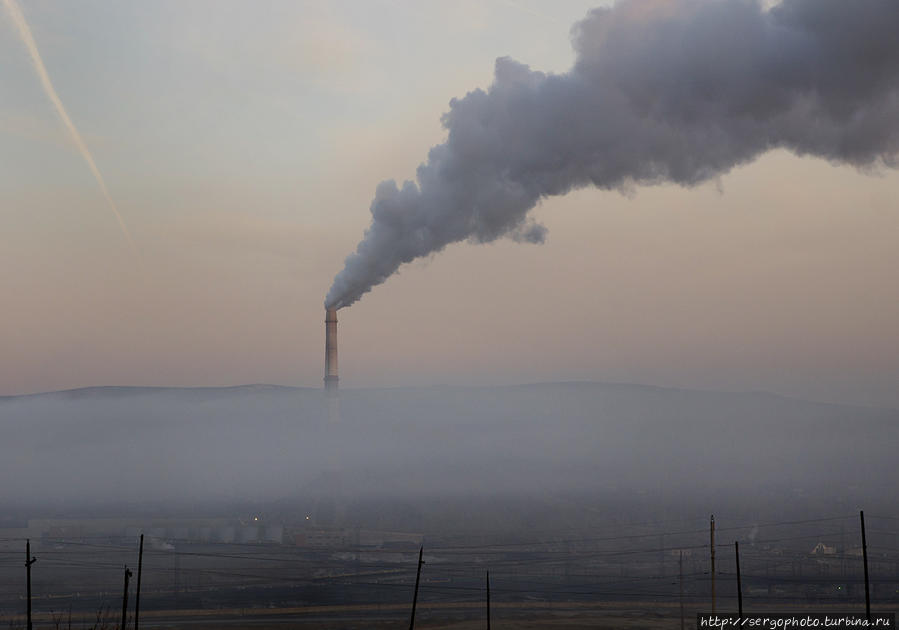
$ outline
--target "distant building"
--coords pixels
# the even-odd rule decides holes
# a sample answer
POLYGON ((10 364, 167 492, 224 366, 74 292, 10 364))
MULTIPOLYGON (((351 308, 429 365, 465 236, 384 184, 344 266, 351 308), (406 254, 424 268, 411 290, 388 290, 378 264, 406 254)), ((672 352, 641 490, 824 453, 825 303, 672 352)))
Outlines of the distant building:
POLYGON ((836 555, 836 546, 829 546, 822 542, 818 542, 815 546, 810 553, 813 555, 836 555))
MULTIPOLYGON (((179 519, 159 518, 37 519, 28 520, 26 528, 15 530, 21 538, 41 539, 51 543, 60 543, 80 541, 86 538, 106 537, 112 539, 124 537, 135 538, 144 533, 148 539, 173 543, 257 543, 282 544, 285 527, 279 522, 265 522, 258 516, 246 522, 238 518, 179 519)), ((14 530, 3 530, 4 535, 14 530)))

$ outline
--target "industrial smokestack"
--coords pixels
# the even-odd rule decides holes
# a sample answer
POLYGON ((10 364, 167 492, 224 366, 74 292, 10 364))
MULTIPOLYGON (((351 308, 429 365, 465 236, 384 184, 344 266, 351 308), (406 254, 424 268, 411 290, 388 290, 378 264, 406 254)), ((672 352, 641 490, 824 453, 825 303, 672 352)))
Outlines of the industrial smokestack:
POLYGON ((485 243, 506 236, 522 242, 542 243, 547 232, 529 213, 543 199, 588 186, 621 191, 669 182, 689 186, 716 178, 774 148, 872 170, 899 165, 899 3, 895 0, 662 0, 620 0, 592 11, 572 29, 576 61, 566 74, 547 74, 505 57, 496 61, 493 85, 452 100, 441 120, 447 132, 445 142, 432 148, 411 182, 384 181, 377 187, 371 206, 372 223, 336 278, 324 302, 330 308, 348 307, 406 263, 438 252, 458 241, 485 243))
POLYGON ((336 392, 338 388, 338 365, 337 342, 337 310, 329 307, 326 311, 326 320, 325 365, 324 386, 326 390, 336 392))

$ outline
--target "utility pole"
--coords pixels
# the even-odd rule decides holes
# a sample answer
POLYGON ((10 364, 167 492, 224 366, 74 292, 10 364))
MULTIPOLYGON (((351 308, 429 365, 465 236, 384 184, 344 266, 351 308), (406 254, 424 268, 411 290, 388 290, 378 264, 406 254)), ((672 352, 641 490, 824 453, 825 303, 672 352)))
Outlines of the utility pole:
POLYGON ((845 579, 845 571, 846 567, 845 562, 846 554, 845 531, 845 523, 841 522, 839 555, 840 557, 840 577, 845 579))
POLYGON ((869 578, 867 552, 866 537, 864 514, 863 509, 860 512, 860 519, 862 542, 863 561, 864 567, 865 589, 865 597, 866 617, 869 622, 871 619, 870 604, 869 578))
POLYGON ((132 575, 126 564, 124 568, 124 586, 123 595, 122 618, 120 630, 126 630, 127 612, 128 590, 129 580, 132 575))
POLYGON ((487 630, 490 630, 490 590, 489 569, 486 573, 486 592, 487 614, 487 630))
POLYGON ((712 614, 714 615, 716 611, 715 559, 715 522, 714 515, 711 515, 710 522, 710 566, 711 586, 712 608, 712 614))
POLYGON ((180 576, 180 555, 177 549, 172 552, 173 556, 173 565, 174 569, 173 578, 173 586, 174 608, 177 610, 179 606, 180 576))
POLYGON ((139 556, 135 603, 134 629, 138 630, 139 626, 139 616, 140 596, 141 586, 142 564, 143 545, 144 539, 144 534, 140 534, 139 556))
POLYGON ((421 568, 424 563, 423 558, 423 545, 420 549, 414 593, 409 630, 414 630, 414 623, 420 579, 421 568))
POLYGON ((735 546, 736 574, 737 584, 738 606, 738 614, 741 619, 743 615, 743 606, 741 582, 740 562, 739 551, 739 544, 736 540, 734 544, 735 546))
POLYGON ((31 556, 30 545, 30 539, 26 539, 26 559, 25 563, 26 571, 26 586, 27 608, 27 630, 33 630, 32 621, 31 585, 31 566, 36 562, 36 558, 31 556))
POLYGON ((683 550, 679 550, 679 557, 678 565, 679 573, 679 584, 680 606, 680 614, 681 630, 684 630, 685 626, 683 588, 683 550))

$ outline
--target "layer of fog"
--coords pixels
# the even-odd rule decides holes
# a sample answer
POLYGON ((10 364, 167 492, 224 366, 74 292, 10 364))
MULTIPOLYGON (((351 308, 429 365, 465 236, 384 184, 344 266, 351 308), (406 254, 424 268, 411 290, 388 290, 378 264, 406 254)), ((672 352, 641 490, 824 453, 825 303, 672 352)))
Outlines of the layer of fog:
POLYGON ((662 494, 694 501, 711 494, 740 493, 787 503, 796 494, 857 505, 866 497, 895 495, 895 445, 899 443, 899 411, 812 403, 762 394, 714 393, 623 385, 580 383, 494 388, 451 388, 342 391, 339 423, 330 422, 322 390, 256 386, 221 389, 183 389, 104 388, 0 399, 0 479, 0 504, 154 502, 276 501, 322 493, 342 495, 350 499, 469 497, 479 501, 492 495, 544 497, 561 494, 662 494))

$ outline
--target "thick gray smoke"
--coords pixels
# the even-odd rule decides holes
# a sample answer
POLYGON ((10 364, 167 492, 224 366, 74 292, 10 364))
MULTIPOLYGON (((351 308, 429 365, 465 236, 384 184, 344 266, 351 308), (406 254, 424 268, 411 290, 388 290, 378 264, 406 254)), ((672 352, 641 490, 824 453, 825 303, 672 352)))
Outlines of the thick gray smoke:
POLYGON ((534 243, 542 242, 547 230, 527 216, 540 199, 590 185, 610 190, 663 182, 692 186, 778 147, 860 167, 882 165, 896 167, 899 140, 899 1, 887 0, 787 0, 767 10, 759 0, 621 0, 613 8, 595 9, 572 29, 577 61, 566 75, 543 74, 509 58, 497 59, 494 82, 486 92, 479 89, 451 102, 442 122, 449 133, 446 142, 431 149, 427 161, 418 167, 416 182, 381 182, 371 206, 372 223, 326 296, 327 307, 349 306, 407 262, 459 241, 488 242, 503 236, 534 243))

